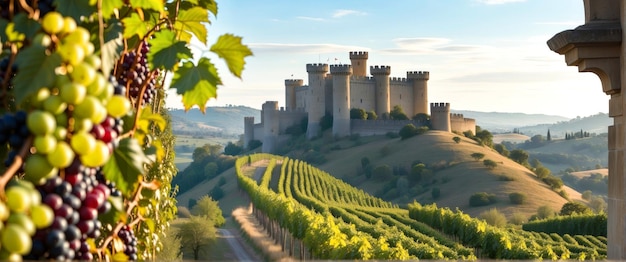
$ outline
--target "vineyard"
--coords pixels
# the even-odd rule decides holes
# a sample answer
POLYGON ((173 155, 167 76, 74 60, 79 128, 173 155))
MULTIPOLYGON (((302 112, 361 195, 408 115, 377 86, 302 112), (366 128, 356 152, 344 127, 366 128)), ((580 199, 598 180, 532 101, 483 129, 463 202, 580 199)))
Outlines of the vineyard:
POLYGON ((249 194, 254 207, 254 213, 269 233, 290 255, 304 259, 453 259, 464 260, 487 259, 606 259, 606 238, 602 236, 576 235, 534 232, 508 228, 500 228, 488 225, 485 221, 471 217, 459 211, 453 211, 433 205, 422 206, 418 203, 411 204, 407 210, 372 196, 302 161, 268 154, 256 154, 239 158, 235 164, 240 187, 249 194), (269 161, 267 167, 260 177, 254 178, 249 166, 256 161, 269 161))

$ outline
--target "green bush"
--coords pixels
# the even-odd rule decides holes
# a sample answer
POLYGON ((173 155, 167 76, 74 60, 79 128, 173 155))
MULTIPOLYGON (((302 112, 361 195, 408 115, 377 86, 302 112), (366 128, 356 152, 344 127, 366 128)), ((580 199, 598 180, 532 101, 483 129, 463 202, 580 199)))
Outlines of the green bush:
POLYGON ((488 193, 484 192, 479 192, 470 196, 469 203, 471 207, 484 206, 489 205, 497 202, 496 196, 493 194, 488 193))
POLYGON ((526 199, 526 195, 522 193, 516 192, 509 194, 509 198, 512 204, 520 205, 524 203, 526 199))
POLYGON ((400 136, 402 140, 407 139, 416 135, 417 133, 417 128, 412 124, 408 124, 401 128, 401 129, 399 132, 399 136, 400 136))
POLYGON ((500 212, 495 208, 493 208, 483 212, 479 215, 480 218, 485 220, 488 224, 498 227, 502 227, 506 226, 507 222, 505 215, 500 212))

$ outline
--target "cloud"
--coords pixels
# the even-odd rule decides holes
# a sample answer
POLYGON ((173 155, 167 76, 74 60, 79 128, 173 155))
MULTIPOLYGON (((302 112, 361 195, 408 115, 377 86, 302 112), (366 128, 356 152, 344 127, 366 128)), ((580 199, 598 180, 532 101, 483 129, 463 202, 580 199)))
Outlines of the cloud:
POLYGON ((284 53, 295 53, 306 54, 313 53, 317 54, 324 53, 343 52, 347 52, 357 50, 362 50, 367 51, 370 49, 364 47, 343 45, 331 44, 299 44, 277 43, 250 43, 249 46, 255 54, 266 53, 273 53, 277 52, 284 53))
POLYGON ((533 24, 538 25, 548 25, 565 26, 570 26, 574 27, 582 24, 585 21, 553 21, 549 22, 536 22, 533 24))
POLYGON ((559 81, 563 76, 554 72, 534 72, 512 71, 502 71, 498 72, 483 72, 472 74, 447 78, 445 78, 445 81, 466 83, 488 83, 492 84, 496 83, 503 84, 508 84, 515 82, 519 84, 524 83, 542 83, 555 81, 559 81))
POLYGON ((399 38, 393 39, 393 41, 397 47, 381 50, 383 52, 393 54, 429 54, 460 53, 466 53, 479 52, 490 49, 490 47, 477 45, 448 44, 453 40, 445 38, 424 37, 422 38, 399 38))
POLYGON ((302 16, 298 16, 295 18, 303 20, 315 21, 322 22, 326 20, 324 18, 312 17, 302 16))
POLYGON ((527 0, 476 0, 474 1, 482 4, 493 5, 505 4, 517 2, 524 2, 527 0))
POLYGON ((335 11, 332 16, 334 18, 338 18, 349 15, 366 15, 367 13, 355 10, 338 9, 340 10, 335 10, 335 11))

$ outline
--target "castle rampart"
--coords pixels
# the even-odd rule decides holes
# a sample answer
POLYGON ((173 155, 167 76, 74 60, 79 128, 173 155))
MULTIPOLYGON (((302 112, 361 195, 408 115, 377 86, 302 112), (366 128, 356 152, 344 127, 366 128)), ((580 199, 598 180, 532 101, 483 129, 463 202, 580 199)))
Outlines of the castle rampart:
POLYGON ((371 66, 370 69, 370 73, 375 76, 378 75, 387 75, 387 76, 391 74, 391 67, 389 66, 381 66, 375 65, 377 66, 371 66))
POLYGON ((423 80, 429 80, 429 72, 427 71, 408 71, 407 73, 407 77, 408 79, 423 80))
POLYGON ((276 145, 276 140, 279 134, 278 103, 277 101, 268 101, 263 104, 262 108, 263 124, 263 139, 262 152, 274 152, 276 145))
POLYGON ((367 68, 368 52, 362 51, 358 51, 356 52, 350 52, 349 54, 353 71, 353 75, 357 77, 363 77, 367 76, 367 71, 366 73, 367 68))
POLYGON ((244 117, 244 132, 243 145, 244 149, 248 149, 250 141, 254 140, 255 139, 254 124, 255 118, 253 117, 244 117))
POLYGON ((389 76, 391 72, 391 66, 370 66, 370 71, 373 76, 375 80, 375 111, 378 116, 382 116, 390 112, 390 107, 391 103, 390 98, 390 80, 389 76))
POLYGON ((431 125, 434 130, 439 130, 444 131, 451 132, 450 113, 450 103, 431 103, 430 109, 431 113, 431 125))
POLYGON ((308 122, 307 135, 308 138, 312 138, 318 136, 320 133, 321 129, 319 125, 320 119, 325 115, 327 102, 326 99, 326 83, 325 78, 329 68, 328 64, 307 64, 306 66, 308 74, 309 82, 307 105, 307 110, 309 114, 308 122))
POLYGON ((408 79, 412 80, 413 84, 413 102, 414 100, 413 109, 413 114, 428 114, 428 91, 427 82, 429 79, 429 71, 410 71, 406 73, 408 79))
POLYGON ((352 72, 352 67, 349 65, 334 65, 330 67, 331 75, 332 73, 333 99, 333 136, 341 137, 350 135, 350 76, 352 72))
POLYGON ((286 110, 294 110, 297 108, 296 103, 296 88, 302 86, 304 81, 301 79, 286 79, 285 82, 285 102, 286 110))

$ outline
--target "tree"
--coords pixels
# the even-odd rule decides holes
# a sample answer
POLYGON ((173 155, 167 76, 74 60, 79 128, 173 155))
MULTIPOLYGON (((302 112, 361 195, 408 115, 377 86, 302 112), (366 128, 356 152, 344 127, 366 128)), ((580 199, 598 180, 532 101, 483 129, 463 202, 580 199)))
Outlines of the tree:
POLYGON ((509 198, 512 204, 520 205, 524 203, 526 199, 526 195, 522 193, 516 192, 514 192, 509 194, 509 198))
POLYGON ((475 159, 475 161, 479 161, 480 159, 484 158, 485 154, 477 152, 474 153, 473 154, 472 152, 471 157, 475 159))
POLYGON ((453 136, 453 141, 458 144, 461 142, 461 138, 457 136, 455 136, 454 138, 453 136))
POLYGON ((390 166, 386 165, 381 165, 374 168, 373 173, 373 175, 376 179, 384 181, 392 177, 393 173, 393 172, 390 166))
POLYGON ((539 219, 543 219, 552 217, 556 215, 556 212, 550 206, 544 205, 542 206, 540 206, 537 211, 537 218, 539 219))
POLYGON ((351 109, 350 110, 350 119, 357 119, 364 120, 368 119, 368 113, 363 109, 357 108, 353 108, 351 109))
POLYGON ((218 174, 218 165, 214 162, 210 162, 206 164, 204 168, 204 175, 205 179, 210 179, 214 177, 218 174))
POLYGON ((261 146, 262 144, 263 143, 259 140, 258 140, 254 139, 256 140, 252 140, 248 143, 248 147, 247 150, 250 150, 255 149, 261 146))
POLYGON ((213 198, 209 196, 205 195, 196 201, 196 204, 192 208, 191 213, 196 216, 203 217, 212 222, 217 228, 221 226, 226 222, 222 214, 222 210, 219 208, 218 201, 213 200, 213 198))
POLYGON ((395 105, 389 114, 390 119, 395 120, 409 120, 409 119, 404 112, 401 106, 399 105, 395 105))
POLYGON ((496 196, 493 194, 488 193, 484 192, 479 192, 470 196, 469 203, 469 205, 473 207, 489 205, 497 202, 496 196))
POLYGON ((414 136, 417 134, 417 128, 412 124, 408 124, 401 128, 401 129, 399 132, 399 134, 402 140, 404 140, 414 136))
POLYGON ((227 155, 235 156, 241 154, 243 150, 243 148, 231 142, 227 142, 229 143, 224 147, 224 154, 227 155))
POLYGON ((577 202, 566 202, 562 207, 560 211, 559 215, 566 216, 564 215, 581 214, 588 214, 592 213, 591 209, 585 205, 581 203, 577 202))
POLYGON ((483 162, 484 166, 491 170, 492 169, 496 168, 498 166, 497 162, 494 161, 489 159, 485 159, 483 162))
POLYGON ((484 129, 480 129, 477 125, 475 137, 480 139, 481 144, 489 147, 493 146, 493 136, 489 131, 484 129))
POLYGON ((419 113, 414 116, 413 115, 413 120, 418 121, 416 122, 420 123, 425 126, 431 127, 430 116, 427 114, 423 113, 419 113))
POLYGON ((547 141, 551 141, 552 140, 550 131, 548 128, 547 135, 547 139, 546 137, 547 141))
POLYGON ((482 212, 479 216, 479 217, 487 222, 487 224, 498 227, 502 227, 506 226, 507 222, 506 216, 500 212, 495 208, 492 208, 487 211, 482 212))
POLYGON ((367 119, 370 120, 377 120, 378 118, 378 117, 375 111, 371 110, 373 111, 367 112, 367 119))
POLYGON ((551 171, 548 168, 541 166, 536 168, 535 169, 534 173, 536 174, 538 178, 543 179, 551 175, 551 171))
POLYGON ((504 144, 496 144, 495 146, 494 144, 494 149, 501 155, 507 157, 509 157, 509 152, 504 144))
POLYGON ((156 260, 161 261, 182 261, 182 252, 181 239, 176 228, 170 226, 164 233, 165 237, 161 238, 161 251, 157 254, 156 260))
POLYGON ((518 163, 523 165, 527 165, 529 156, 527 152, 523 150, 519 149, 515 149, 510 152, 509 158, 514 161, 518 163))
POLYGON ((194 260, 199 260, 202 252, 208 249, 208 247, 216 240, 216 228, 212 221, 204 217, 196 216, 191 216, 190 218, 181 224, 178 233, 184 251, 191 252, 193 255, 194 260))

